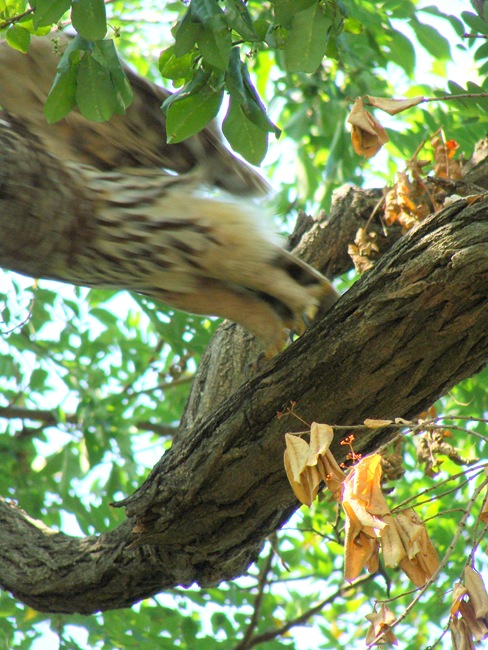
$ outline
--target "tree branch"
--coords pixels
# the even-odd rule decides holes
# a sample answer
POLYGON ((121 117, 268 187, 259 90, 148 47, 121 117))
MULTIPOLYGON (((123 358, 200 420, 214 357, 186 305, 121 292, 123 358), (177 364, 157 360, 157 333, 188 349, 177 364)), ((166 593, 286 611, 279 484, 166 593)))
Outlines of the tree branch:
POLYGON ((258 625, 260 614, 261 616, 261 611, 265 588, 268 583, 268 575, 270 571, 272 563, 272 560, 275 554, 273 548, 271 548, 266 558, 259 574, 257 589, 257 593, 253 605, 253 613, 250 621, 246 629, 243 639, 235 646, 233 650, 247 650, 255 645, 253 642, 253 634, 258 625))
POLYGON ((311 618, 322 611, 326 605, 331 604, 339 598, 346 598, 347 592, 353 591, 361 585, 374 579, 376 574, 369 574, 359 578, 351 583, 345 583, 334 593, 321 601, 297 617, 288 621, 281 627, 264 632, 251 638, 249 642, 246 646, 237 645, 231 650, 247 650, 261 644, 266 643, 286 634, 292 628, 298 626, 303 625, 311 618))
MULTIPOLYGON (((127 522, 107 534, 80 539, 45 530, 12 505, 0 502, 0 583, 29 606, 42 611, 88 613, 127 606, 168 588, 196 583, 206 587, 242 574, 258 555, 266 537, 282 526, 298 506, 285 477, 282 460, 284 434, 294 423, 275 418, 293 399, 305 419, 344 425, 363 422, 364 418, 413 418, 462 379, 476 373, 488 360, 488 201, 471 205, 460 200, 407 234, 328 313, 258 375, 247 382, 210 412, 206 407, 186 420, 185 430, 151 472, 146 482, 130 497, 117 505, 126 507, 127 522)), ((370 430, 357 440, 356 452, 368 453, 382 444, 389 435, 386 430, 370 430)), ((224 328, 228 349, 243 336, 230 324, 224 328)), ((340 460, 342 449, 336 439, 332 451, 340 460)), ((228 360, 223 360, 219 371, 224 372, 228 360)))

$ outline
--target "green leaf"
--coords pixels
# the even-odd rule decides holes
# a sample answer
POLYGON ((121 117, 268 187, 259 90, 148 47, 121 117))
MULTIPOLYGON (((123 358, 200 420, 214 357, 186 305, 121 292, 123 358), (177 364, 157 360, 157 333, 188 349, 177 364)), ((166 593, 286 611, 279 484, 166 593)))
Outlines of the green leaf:
POLYGON ((179 58, 191 51, 203 29, 200 24, 192 21, 191 16, 191 9, 189 8, 183 18, 180 22, 176 30, 175 35, 174 53, 175 57, 179 58))
POLYGON ((45 26, 49 26, 58 22, 69 9, 71 5, 70 0, 37 0, 33 17, 33 24, 35 29, 45 26))
POLYGON ((281 130, 272 123, 267 116, 265 107, 262 103, 256 90, 252 83, 246 64, 241 61, 239 47, 234 47, 231 53, 229 68, 225 76, 226 86, 232 99, 238 103, 247 117, 264 131, 274 132, 277 138, 281 135, 281 130))
POLYGON ((392 30, 388 44, 392 61, 404 69, 408 76, 411 78, 414 74, 416 59, 414 47, 408 38, 400 32, 396 30, 392 30))
POLYGON ((6 34, 6 39, 9 45, 15 49, 24 53, 28 51, 30 43, 30 34, 27 30, 20 26, 14 24, 7 29, 6 34))
POLYGON ((344 32, 354 34, 356 35, 361 34, 365 31, 364 25, 357 19, 353 17, 347 17, 344 22, 344 32))
POLYGON ((74 66, 66 68, 57 75, 44 106, 44 115, 48 123, 52 124, 65 117, 76 105, 76 89, 77 67, 74 66))
POLYGON ((129 107, 133 100, 133 91, 122 66, 115 47, 113 40, 107 39, 95 43, 91 51, 92 58, 109 71, 112 82, 115 89, 119 96, 118 104, 124 114, 125 109, 129 107))
MULTIPOLYGON (((196 36, 196 40, 203 58, 210 64, 220 69, 226 69, 228 65, 230 52, 232 41, 231 33, 224 19, 224 13, 215 0, 192 0, 190 7, 190 16, 192 21, 199 23, 203 27, 196 36)), ((176 55, 180 55, 179 47, 176 55)))
POLYGON ((76 94, 76 101, 82 115, 88 119, 99 122, 108 120, 113 114, 116 109, 118 102, 117 94, 114 87, 111 79, 110 72, 94 59, 88 51, 81 60, 78 68, 76 94))
POLYGON ((266 155, 268 143, 268 137, 267 133, 257 126, 247 118, 238 102, 231 98, 227 114, 223 122, 222 129, 225 136, 234 150, 243 156, 246 160, 255 165, 259 165, 266 155))
POLYGON ((301 11, 318 4, 316 0, 275 0, 274 5, 274 11, 277 23, 284 27, 288 28, 291 27, 292 22, 296 14, 301 11))
POLYGON ((483 59, 488 58, 488 42, 486 42, 478 48, 475 52, 474 54, 474 58, 477 62, 483 59))
POLYGON ((211 75, 211 73, 199 68, 196 73, 194 78, 176 93, 167 98, 162 105, 162 109, 166 114, 170 107, 174 102, 179 102, 198 93, 207 83, 211 75))
POLYGON ((460 14, 463 20, 469 27, 473 33, 488 34, 488 22, 482 19, 474 13, 466 11, 464 11, 460 14))
POLYGON ((254 24, 254 28, 259 40, 264 41, 266 38, 267 33, 268 33, 272 26, 270 22, 266 20, 262 19, 257 19, 254 24))
POLYGON ((88 40, 94 41, 103 39, 106 34, 107 30, 105 3, 101 0, 72 0, 72 4, 71 17, 73 26, 79 34, 88 40))
POLYGON ((245 3, 241 0, 227 0, 224 18, 227 25, 245 39, 251 41, 258 40, 258 37, 255 31, 252 19, 245 3))
POLYGON ((288 70, 294 72, 300 71, 309 73, 313 73, 319 66, 324 56, 333 22, 331 18, 325 14, 320 5, 316 4, 299 12, 294 16, 291 28, 285 47, 285 63, 288 70))
POLYGON ((411 21, 411 25, 414 30, 419 42, 425 50, 431 54, 435 58, 441 60, 449 59, 451 55, 449 43, 436 29, 429 25, 421 23, 416 19, 411 21))
POLYGON ((193 66, 194 59, 194 55, 190 52, 180 57, 176 57, 174 53, 174 45, 161 52, 158 62, 158 66, 161 74, 163 77, 175 80, 186 78, 189 74, 193 66))
POLYGON ((192 20, 205 26, 211 22, 215 18, 219 18, 223 22, 223 12, 215 0, 192 0, 190 7, 191 15, 192 20))
POLYGON ((227 69, 225 76, 226 85, 230 95, 232 97, 242 106, 244 106, 247 100, 247 94, 244 86, 244 82, 242 74, 242 63, 240 57, 240 47, 234 47, 231 52, 228 71, 227 69))
POLYGON ((451 25, 458 36, 462 38, 465 31, 465 27, 462 21, 458 17, 451 15, 446 14, 442 12, 439 8, 433 5, 429 5, 421 9, 421 12, 436 16, 443 19, 448 21, 451 25))
POLYGON ((271 25, 266 33, 263 38, 270 48, 275 49, 284 49, 289 34, 289 30, 279 25, 271 25))
POLYGON ((30 377, 29 384, 29 389, 33 391, 34 390, 38 391, 44 389, 46 381, 48 377, 48 373, 45 369, 41 368, 35 368, 32 373, 30 377))
POLYGON ((230 52, 232 45, 232 39, 230 30, 220 16, 215 16, 205 23, 204 28, 197 37, 197 41, 202 57, 211 65, 224 70, 228 67, 230 52))
POLYGON ((193 95, 172 104, 167 111, 167 121, 166 126, 168 143, 176 143, 186 139, 197 133, 206 126, 209 121, 216 117, 220 108, 223 96, 223 90, 216 91, 209 86, 205 86, 197 95, 193 95))

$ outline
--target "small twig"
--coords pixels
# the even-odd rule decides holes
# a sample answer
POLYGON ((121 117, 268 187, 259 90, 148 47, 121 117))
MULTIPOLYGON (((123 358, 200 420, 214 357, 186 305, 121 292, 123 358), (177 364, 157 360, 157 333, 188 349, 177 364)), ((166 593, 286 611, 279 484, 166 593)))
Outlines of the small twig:
POLYGON ((10 25, 12 25, 34 12, 34 8, 30 8, 24 12, 4 21, 0 23, 0 29, 4 29, 10 25))
POLYGON ((252 647, 252 638, 255 630, 258 624, 261 611, 265 588, 268 584, 268 575, 271 569, 272 560, 275 554, 272 546, 264 562, 258 577, 258 591, 254 600, 252 617, 247 627, 243 638, 234 648, 234 650, 246 650, 252 647))
POLYGON ((437 578, 448 562, 466 525, 466 522, 471 513, 472 508, 482 490, 488 485, 488 479, 485 479, 476 489, 467 504, 465 512, 458 525, 457 530, 444 556, 437 569, 431 577, 420 590, 417 595, 405 609, 386 630, 376 637, 374 641, 366 646, 369 648, 378 644, 378 641, 383 638, 385 633, 392 630, 407 617, 421 598, 437 579, 437 578))
POLYGON ((488 93, 462 93, 464 94, 450 95, 446 95, 438 97, 427 98, 423 98, 422 102, 442 101, 459 100, 469 98, 488 98, 488 93))
POLYGON ((419 506, 439 499, 449 494, 458 490, 465 485, 471 480, 481 474, 485 466, 484 463, 483 465, 473 466, 453 476, 449 476, 442 481, 405 500, 393 508, 392 512, 404 509, 406 505, 431 492, 439 489, 440 486, 451 481, 461 477, 465 477, 468 472, 478 471, 478 473, 474 476, 465 480, 453 488, 441 493, 435 495, 431 498, 425 500, 414 504, 412 507, 419 507, 419 506))
MULTIPOLYGON (((80 426, 80 418, 75 414, 67 414, 62 418, 58 418, 55 411, 40 409, 31 409, 23 407, 10 406, 6 407, 0 407, 0 419, 17 419, 39 421, 43 423, 43 426, 55 426, 66 423, 80 426)), ((143 431, 149 431, 161 436, 174 436, 178 428, 153 423, 149 421, 142 421, 140 422, 135 422, 134 426, 143 431)), ((38 433, 42 431, 43 427, 35 428, 30 428, 26 427, 15 436, 20 439, 34 436, 38 433)))
MULTIPOLYGON (((291 629, 296 626, 303 625, 309 619, 320 612, 325 606, 332 603, 338 598, 345 598, 345 593, 363 584, 372 580, 376 574, 370 574, 362 577, 351 583, 345 583, 333 594, 294 619, 290 620, 285 624, 279 628, 268 631, 256 636, 250 640, 250 643, 246 646, 246 650, 256 646, 273 640, 285 634, 291 629)), ((242 647, 238 645, 232 648, 232 650, 237 650, 242 647)))
POLYGON ((449 629, 449 622, 445 627, 438 639, 430 646, 429 645, 429 650, 434 650, 440 643, 445 635, 446 634, 448 633, 449 629))
POLYGON ((474 33, 464 33, 462 36, 465 38, 481 38, 488 39, 488 35, 484 34, 474 33))

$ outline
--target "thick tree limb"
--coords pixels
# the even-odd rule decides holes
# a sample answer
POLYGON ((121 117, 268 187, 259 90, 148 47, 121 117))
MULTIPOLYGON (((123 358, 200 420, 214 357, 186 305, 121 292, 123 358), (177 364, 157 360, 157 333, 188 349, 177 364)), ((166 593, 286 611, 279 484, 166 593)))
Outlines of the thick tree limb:
MULTIPOLYGON (((469 205, 463 200, 429 219, 397 243, 370 272, 361 278, 330 312, 261 373, 228 397, 211 413, 205 408, 186 419, 185 432, 157 464, 143 486, 123 503, 129 520, 110 533, 80 540, 36 526, 20 509, 0 502, 0 583, 29 606, 43 611, 89 613, 126 606, 165 589, 190 584, 210 585, 241 575, 258 554, 266 537, 284 523, 298 506, 285 477, 282 460, 284 432, 300 428, 293 420, 279 420, 275 415, 293 400, 304 419, 345 425, 360 422, 365 418, 413 417, 461 380, 477 372, 488 360, 488 201, 469 205)), ((389 433, 371 430, 358 440, 356 451, 369 452, 383 442, 389 433)), ((336 439, 333 450, 340 459, 341 449, 336 439)))

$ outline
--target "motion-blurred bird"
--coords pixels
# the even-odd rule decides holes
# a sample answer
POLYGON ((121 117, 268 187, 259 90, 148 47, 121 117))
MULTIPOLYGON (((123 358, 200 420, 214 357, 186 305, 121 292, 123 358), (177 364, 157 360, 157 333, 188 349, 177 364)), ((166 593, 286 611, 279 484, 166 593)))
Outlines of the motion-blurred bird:
POLYGON ((130 73, 136 97, 126 116, 116 116, 106 123, 89 122, 76 112, 51 127, 43 119, 42 106, 55 70, 52 51, 46 48, 47 39, 37 39, 27 57, 0 44, 0 103, 6 111, 0 123, 0 189, 0 265, 22 273, 81 285, 134 291, 188 312, 225 317, 243 325, 264 342, 268 357, 281 350, 286 338, 285 328, 303 330, 303 316, 311 318, 323 297, 333 303, 337 295, 328 281, 317 271, 278 246, 267 225, 263 225, 261 211, 245 200, 208 198, 199 191, 195 180, 202 174, 168 175, 160 167, 180 172, 209 165, 214 184, 239 193, 264 189, 259 175, 225 149, 212 128, 179 145, 165 145, 164 118, 159 107, 166 92, 130 73), (26 185, 31 188, 28 199, 25 194, 26 185), (19 245, 28 236, 29 245, 19 245))

